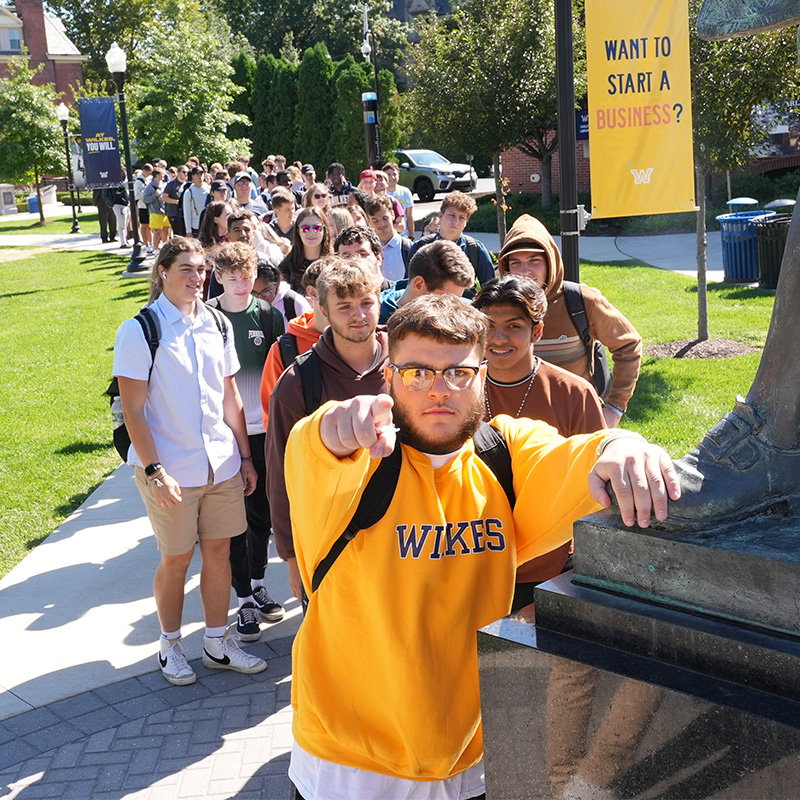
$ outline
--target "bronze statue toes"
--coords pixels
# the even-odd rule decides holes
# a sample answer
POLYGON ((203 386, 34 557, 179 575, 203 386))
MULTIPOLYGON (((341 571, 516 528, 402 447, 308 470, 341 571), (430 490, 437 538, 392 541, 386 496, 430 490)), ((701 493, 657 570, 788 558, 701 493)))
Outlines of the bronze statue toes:
POLYGON ((710 527, 765 513, 787 515, 800 500, 800 450, 780 450, 764 438, 763 424, 756 409, 739 397, 735 408, 708 432, 697 447, 675 462, 682 490, 682 499, 670 503, 669 519, 652 527, 664 530, 682 530, 710 527))

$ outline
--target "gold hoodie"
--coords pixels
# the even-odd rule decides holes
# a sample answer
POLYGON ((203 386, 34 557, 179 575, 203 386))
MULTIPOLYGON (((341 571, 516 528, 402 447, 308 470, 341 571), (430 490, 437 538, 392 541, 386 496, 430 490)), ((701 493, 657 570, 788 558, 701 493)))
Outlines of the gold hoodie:
MULTIPOLYGON (((548 304, 542 339, 535 345, 535 352, 540 357, 586 379, 591 381, 591 365, 584 346, 570 317, 563 294, 564 269, 560 252, 548 230, 535 218, 527 214, 518 218, 508 233, 498 259, 498 270, 500 275, 508 273, 508 254, 524 243, 545 251, 548 259, 548 276, 545 288, 548 304)), ((624 411, 633 393, 638 376, 642 349, 641 337, 628 320, 597 290, 581 283, 590 334, 593 340, 600 341, 610 351, 613 362, 613 382, 607 403, 624 411)))

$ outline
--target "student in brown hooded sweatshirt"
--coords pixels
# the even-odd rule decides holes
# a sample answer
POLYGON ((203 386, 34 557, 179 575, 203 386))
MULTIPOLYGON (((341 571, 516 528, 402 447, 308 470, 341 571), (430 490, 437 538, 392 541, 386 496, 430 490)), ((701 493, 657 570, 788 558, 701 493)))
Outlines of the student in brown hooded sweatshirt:
MULTIPOLYGON (((509 231, 499 255, 498 274, 517 274, 533 279, 545 290, 548 306, 542 338, 536 343, 536 354, 541 358, 591 381, 591 366, 586 349, 569 315, 564 296, 564 271, 561 255, 551 235, 539 221, 530 215, 522 215, 509 231)), ((617 427, 635 388, 640 366, 642 349, 641 337, 628 320, 597 289, 580 284, 591 338, 602 343, 611 353, 613 361, 613 382, 602 412, 608 427, 617 427)))

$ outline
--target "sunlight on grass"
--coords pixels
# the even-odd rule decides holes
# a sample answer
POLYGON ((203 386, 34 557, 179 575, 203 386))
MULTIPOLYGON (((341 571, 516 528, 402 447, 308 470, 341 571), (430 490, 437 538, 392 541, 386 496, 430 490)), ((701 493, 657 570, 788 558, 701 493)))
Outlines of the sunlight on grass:
POLYGON ((123 319, 133 315, 146 299, 146 281, 122 281, 125 259, 103 253, 51 253, 2 264, 3 280, 0 307, 4 321, 0 336, 4 357, 0 363, 0 481, 4 490, 0 506, 0 576, 22 559, 29 549, 51 533, 120 462, 112 446, 108 400, 103 393, 110 381, 114 332, 123 319))

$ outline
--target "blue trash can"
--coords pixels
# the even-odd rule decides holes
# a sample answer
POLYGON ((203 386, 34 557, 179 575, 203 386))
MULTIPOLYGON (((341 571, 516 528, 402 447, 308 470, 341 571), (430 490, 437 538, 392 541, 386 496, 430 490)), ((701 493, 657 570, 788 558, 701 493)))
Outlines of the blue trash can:
POLYGON ((34 194, 27 197, 28 213, 38 213, 39 209, 38 200, 37 196, 34 194))
MULTIPOLYGON (((758 273, 755 220, 775 216, 775 212, 757 209, 749 211, 735 210, 731 213, 720 215, 715 218, 720 222, 721 232, 724 278, 726 282, 743 283, 758 282, 758 273)), ((729 200, 727 204, 736 210, 741 206, 754 205, 758 208, 758 201, 752 198, 741 197, 729 200)))

